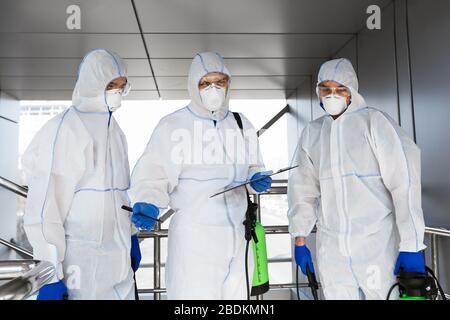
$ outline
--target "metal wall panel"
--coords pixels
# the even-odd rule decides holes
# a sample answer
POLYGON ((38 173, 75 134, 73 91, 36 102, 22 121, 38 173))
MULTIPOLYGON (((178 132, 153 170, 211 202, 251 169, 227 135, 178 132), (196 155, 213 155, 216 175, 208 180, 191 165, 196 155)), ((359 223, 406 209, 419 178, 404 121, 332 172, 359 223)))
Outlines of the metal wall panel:
POLYGON ((91 50, 97 48, 107 48, 118 53, 121 57, 128 58, 146 58, 146 56, 140 36, 135 34, 77 34, 73 33, 63 34, 39 33, 38 34, 24 33, 17 34, 11 33, 0 33, 0 57, 19 58, 32 58, 36 57, 49 58, 78 58, 82 57, 91 50))
MULTIPOLYGON (((0 168, 0 176, 17 182, 18 140, 18 124, 13 121, 18 121, 20 107, 19 102, 2 92, 0 92, 0 168)), ((0 202, 2 210, 0 210, 0 237, 8 240, 15 237, 16 229, 17 195, 0 187, 0 202)), ((0 260, 5 258, 7 251, 6 247, 0 245, 0 260)))
POLYGON ((422 151, 422 179, 424 196, 423 201, 424 208, 427 213, 427 222, 434 225, 450 227, 450 152, 450 127, 447 122, 450 117, 449 103, 450 99, 450 91, 448 87, 450 80, 450 44, 442 40, 442 34, 450 34, 450 20, 448 16, 450 9, 450 2, 443 0, 433 1, 433 6, 429 6, 429 1, 418 0, 408 2, 413 96, 417 142, 422 151))
MULTIPOLYGON (((78 68, 82 58, 82 56, 70 59, 64 58, 55 59, 47 58, 0 58, 0 76, 9 76, 26 77, 30 76, 37 77, 76 77, 78 68)), ((124 58, 125 61, 128 67, 128 76, 151 76, 148 60, 146 58, 128 59, 124 58)))
POLYGON ((395 52, 394 31, 394 6, 392 4, 382 12, 382 30, 370 30, 364 29, 358 36, 358 68, 360 92, 363 96, 369 106, 374 107, 385 112, 398 122, 397 86, 396 77, 395 52))
POLYGON ((287 33, 296 32, 325 33, 345 32, 353 33, 364 24, 366 16, 365 11, 368 5, 376 4, 382 7, 391 1, 387 0, 347 0, 343 1, 329 0, 232 0, 222 1, 200 0, 135 0, 142 22, 144 32, 172 32, 177 33, 181 31, 188 33, 287 33), (341 19, 344 15, 347 19, 341 19), (326 19, 322 18, 327 15, 326 19))
POLYGON ((131 3, 131 1, 117 0, 87 0, 82 1, 64 0, 2 0, 0 14, 0 30, 3 32, 47 32, 51 33, 60 32, 109 33, 137 33, 138 29, 131 3), (81 30, 69 30, 66 26, 66 21, 69 16, 66 12, 68 5, 79 5, 81 10, 81 30))
MULTIPOLYGON (((322 58, 293 58, 289 59, 285 58, 273 58, 269 59, 265 58, 253 58, 225 58, 225 62, 232 76, 246 76, 250 75, 254 76, 275 75, 310 75, 323 60, 322 58)), ((188 74, 192 58, 191 56, 187 58, 177 59, 158 59, 152 58, 152 63, 156 76, 185 76, 188 74)))
POLYGON ((196 53, 204 51, 215 51, 220 53, 226 58, 230 57, 239 58, 290 58, 307 57, 320 58, 327 57, 334 53, 336 49, 344 45, 353 35, 341 35, 321 34, 317 35, 307 34, 287 34, 283 35, 251 34, 148 34, 144 36, 150 45, 149 49, 151 58, 180 58, 193 57, 196 53))

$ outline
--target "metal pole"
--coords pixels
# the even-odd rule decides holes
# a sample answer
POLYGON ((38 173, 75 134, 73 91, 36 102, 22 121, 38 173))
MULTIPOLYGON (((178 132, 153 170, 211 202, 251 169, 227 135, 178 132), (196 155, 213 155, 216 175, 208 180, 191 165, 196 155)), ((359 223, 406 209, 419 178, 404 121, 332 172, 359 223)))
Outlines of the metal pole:
POLYGON ((425 227, 425 233, 430 234, 435 234, 440 236, 449 237, 450 237, 450 230, 445 229, 441 228, 425 227))
MULTIPOLYGON (((153 242, 154 240, 154 289, 157 290, 161 288, 161 255, 160 253, 161 249, 160 244, 161 246, 161 240, 159 236, 155 236, 153 242)), ((161 293, 155 290, 154 295, 154 300, 160 300, 161 298, 161 293)), ((158 231, 161 229, 161 225, 158 221, 155 225, 155 230, 158 231)))
POLYGON ((0 186, 16 194, 26 198, 28 189, 26 187, 22 186, 19 185, 5 178, 0 176, 0 186))
POLYGON ((438 248, 439 250, 438 243, 438 235, 436 234, 431 234, 431 267, 437 279, 438 278, 439 280, 438 265, 439 267, 438 260, 438 248))
MULTIPOLYGON (((5 283, 0 286, 0 300, 19 300, 28 298, 40 289, 44 285, 51 281, 55 274, 55 268, 51 263, 44 261, 37 261, 34 267, 29 270, 25 273, 5 283)), ((3 263, 10 269, 11 265, 8 261, 3 263)))
POLYGON ((34 268, 39 261, 31 260, 7 260, 5 261, 0 261, 0 281, 6 280, 10 280, 20 276, 34 268))
MULTIPOLYGON (((296 288, 296 283, 285 283, 281 284, 271 284, 270 287, 271 290, 276 289, 287 289, 296 288)), ((165 293, 166 291, 166 289, 165 288, 153 289, 147 289, 143 288, 145 289, 139 289, 138 292, 141 293, 165 293)), ((299 287, 302 288, 308 288, 310 284, 306 283, 299 283, 299 287)), ((320 283, 319 286, 320 288, 320 283)))
POLYGON ((1 238, 0 239, 0 244, 2 244, 8 247, 9 248, 14 250, 19 253, 27 256, 32 258, 33 257, 33 253, 29 251, 28 250, 1 238))

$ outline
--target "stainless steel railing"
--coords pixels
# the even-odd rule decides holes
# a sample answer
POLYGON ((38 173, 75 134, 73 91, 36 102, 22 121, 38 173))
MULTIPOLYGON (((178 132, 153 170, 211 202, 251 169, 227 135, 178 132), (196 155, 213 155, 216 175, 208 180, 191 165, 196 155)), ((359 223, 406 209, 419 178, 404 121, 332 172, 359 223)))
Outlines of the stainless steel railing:
POLYGON ((20 300, 28 298, 34 294, 44 285, 51 281, 55 274, 55 267, 50 263, 45 261, 23 260, 11 260, 7 261, 0 261, 0 280, 10 280, 0 286, 0 300, 20 300))
POLYGON ((32 252, 14 243, 1 238, 0 239, 0 244, 1 244, 19 253, 28 257, 32 258, 33 256, 32 252))
POLYGON ((19 185, 5 178, 0 176, 0 186, 18 195, 26 198, 28 189, 26 187, 22 186, 19 185))
POLYGON ((0 281, 8 280, 12 280, 12 279, 20 276, 32 269, 35 265, 37 261, 31 260, 7 260, 5 261, 0 261, 0 281))

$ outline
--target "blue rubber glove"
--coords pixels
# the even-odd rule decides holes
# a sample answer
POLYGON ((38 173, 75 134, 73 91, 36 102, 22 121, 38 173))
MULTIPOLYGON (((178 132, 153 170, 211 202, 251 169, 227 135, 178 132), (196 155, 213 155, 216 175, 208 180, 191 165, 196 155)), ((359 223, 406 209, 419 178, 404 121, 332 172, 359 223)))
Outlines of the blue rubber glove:
POLYGON ((45 285, 40 289, 38 293, 37 300, 64 300, 68 298, 68 291, 66 286, 62 280, 59 281, 55 283, 45 285))
POLYGON ((131 238, 131 252, 130 252, 132 268, 135 273, 138 270, 142 256, 141 257, 141 252, 138 237, 137 235, 133 235, 131 238))
MULTIPOLYGON (((250 183, 251 187, 257 192, 263 192, 267 190, 271 187, 272 181, 271 177, 267 177, 266 179, 263 179, 259 181, 253 182, 250 183)), ((256 179, 272 174, 272 171, 267 171, 263 172, 259 172, 253 175, 250 180, 252 180, 256 179)))
POLYGON ((398 275, 401 268, 405 272, 425 273, 425 265, 423 253, 421 252, 400 252, 396 262, 394 273, 396 275, 398 275))
POLYGON ((138 202, 133 205, 133 212, 131 220, 136 227, 146 230, 150 230, 155 226, 156 221, 148 217, 157 218, 159 213, 159 208, 158 208, 152 204, 148 203, 138 202))
POLYGON ((302 245, 304 246, 295 246, 295 259, 297 264, 300 268, 303 274, 307 276, 307 272, 306 267, 308 266, 309 270, 313 273, 315 273, 313 264, 310 250, 308 249, 306 245, 302 245))

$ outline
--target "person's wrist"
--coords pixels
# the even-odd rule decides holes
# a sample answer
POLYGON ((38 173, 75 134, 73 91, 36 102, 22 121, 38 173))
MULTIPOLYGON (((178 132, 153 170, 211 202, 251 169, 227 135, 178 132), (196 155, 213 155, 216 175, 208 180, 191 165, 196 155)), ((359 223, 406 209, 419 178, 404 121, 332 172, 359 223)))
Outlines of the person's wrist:
POLYGON ((298 246, 304 246, 305 244, 305 238, 303 237, 296 237, 295 240, 295 245, 298 246))

